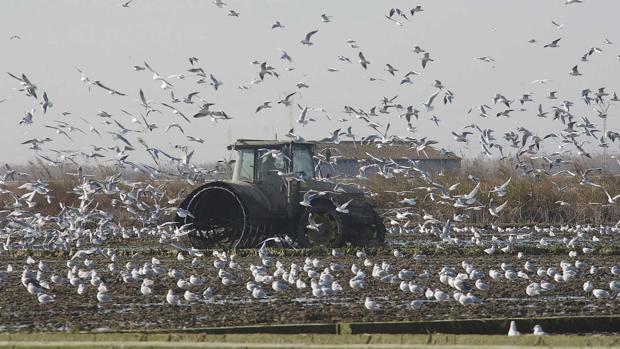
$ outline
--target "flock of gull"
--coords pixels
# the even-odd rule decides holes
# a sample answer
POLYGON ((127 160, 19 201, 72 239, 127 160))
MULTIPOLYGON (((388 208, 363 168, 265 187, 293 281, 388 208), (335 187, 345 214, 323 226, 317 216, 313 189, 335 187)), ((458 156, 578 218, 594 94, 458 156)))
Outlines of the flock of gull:
MULTIPOLYGON (((194 185, 223 176, 231 162, 223 159, 210 169, 191 162, 194 151, 207 141, 191 132, 202 117, 217 125, 233 118, 207 99, 202 84, 218 92, 228 87, 221 79, 201 67, 199 57, 188 57, 188 66, 179 74, 162 74, 146 61, 132 67, 136 74, 147 74, 166 92, 167 100, 153 100, 140 88, 135 98, 141 112, 120 109, 120 115, 100 109, 95 120, 74 116, 66 109, 59 121, 43 116, 56 112, 52 91, 45 91, 30 74, 9 72, 16 85, 15 90, 29 97, 30 105, 16 124, 22 128, 42 125, 52 133, 44 138, 33 138, 22 141, 44 165, 69 168, 77 183, 68 194, 75 198, 73 205, 59 201, 49 182, 7 164, 0 179, 0 190, 4 203, 0 216, 0 257, 19 251, 76 251, 62 266, 29 256, 23 263, 15 260, 0 269, 0 293, 9 281, 18 279, 36 304, 56 303, 55 290, 68 287, 83 296, 92 287, 101 306, 115 302, 109 288, 134 288, 143 296, 153 295, 156 283, 175 284, 159 297, 163 305, 209 304, 215 296, 204 275, 213 272, 224 287, 245 283, 248 298, 269 299, 280 293, 329 298, 349 290, 363 290, 382 282, 411 295, 410 309, 417 311, 432 303, 449 303, 466 307, 484 304, 486 296, 506 284, 524 284, 523 294, 535 299, 555 290, 558 285, 583 280, 581 298, 618 300, 620 293, 620 265, 600 266, 580 260, 596 253, 596 248, 618 237, 618 225, 492 228, 458 226, 469 219, 469 212, 484 210, 498 218, 509 203, 506 198, 512 178, 482 194, 481 180, 469 175, 474 188, 466 194, 457 190, 462 183, 441 184, 441 175, 428 171, 414 159, 407 165, 369 154, 357 177, 362 182, 371 176, 416 178, 427 185, 414 189, 423 191, 437 204, 452 206, 453 217, 437 217, 431 212, 417 210, 414 191, 397 192, 401 206, 383 214, 390 236, 417 235, 438 249, 450 246, 476 246, 482 255, 517 255, 523 266, 504 263, 486 271, 469 262, 430 271, 424 268, 425 254, 407 255, 394 248, 392 258, 409 260, 411 266, 398 270, 391 264, 358 250, 353 264, 339 261, 344 254, 335 248, 327 258, 308 257, 286 264, 271 256, 266 242, 259 246, 255 263, 241 263, 234 254, 216 250, 211 256, 178 243, 188 232, 172 222, 174 216, 189 214, 176 208, 184 193, 169 193, 166 184, 158 185, 156 180, 179 180, 194 185), (178 250, 177 263, 187 263, 188 270, 171 267, 155 257, 142 263, 130 260, 123 265, 110 241, 142 241, 146 238, 178 250), (529 243, 542 248, 556 244, 570 251, 567 259, 554 266, 529 261, 521 248, 529 243), (109 147, 92 143, 89 150, 60 150, 48 148, 57 136, 79 144, 78 138, 110 138, 115 144, 109 147), (120 168, 118 173, 99 180, 90 174, 84 163, 108 161, 120 168), (143 135, 159 132, 187 140, 165 150, 147 142, 143 135), (101 207, 102 200, 125 213, 134 226, 119 223, 119 217, 101 207), (176 81, 195 79, 195 90, 180 92, 176 81), (143 174, 155 182, 131 180, 123 175, 131 172, 143 174), (157 114, 170 116, 168 125, 158 125, 152 118, 157 114), (147 153, 152 162, 132 160, 139 150, 147 153), (50 205, 59 206, 59 213, 49 214, 39 208, 50 205), (193 273, 188 269, 212 264, 214 269, 203 267, 203 274, 193 273), (481 194, 492 198, 486 205, 479 200, 481 194), (429 280, 439 281, 441 286, 430 287, 429 280)), ((534 128, 519 127, 501 135, 477 122, 451 132, 457 143, 469 144, 476 137, 483 156, 509 160, 521 176, 536 178, 562 176, 576 178, 575 184, 604 192, 607 200, 599 205, 616 206, 620 193, 612 193, 592 175, 606 173, 606 168, 571 169, 572 159, 591 158, 599 151, 615 148, 620 132, 600 128, 590 117, 573 114, 574 103, 584 103, 600 122, 607 120, 609 108, 620 100, 615 92, 600 87, 583 89, 577 100, 562 98, 557 90, 541 98, 528 92, 514 98, 498 93, 466 112, 481 118, 507 118, 518 113, 532 113, 538 118, 552 118, 557 124, 557 132, 538 134, 534 128), (543 145, 558 147, 558 152, 542 152, 543 145), (555 104, 548 110, 543 107, 542 98, 555 104)), ((416 121, 423 116, 442 129, 449 127, 433 112, 438 104, 450 105, 458 95, 437 79, 432 94, 420 105, 402 103, 397 96, 382 98, 378 104, 367 109, 345 104, 338 121, 346 126, 328 132, 322 142, 337 143, 345 139, 381 147, 406 144, 421 155, 439 143, 428 137, 416 138, 416 121), (405 124, 409 136, 390 134, 390 126, 399 122, 405 124), (352 131, 352 123, 373 131, 363 136, 352 131)), ((303 105, 299 91, 312 87, 301 80, 284 98, 274 98, 248 110, 260 115, 276 108, 298 110, 297 126, 285 135, 293 141, 305 141, 299 133, 304 127, 319 127, 319 117, 331 118, 328 110, 303 105)), ((386 78, 397 77, 397 85, 409 85, 440 58, 415 45, 416 66, 398 69, 394 64, 384 62, 386 78)), ((251 61, 257 72, 250 82, 237 87, 243 91, 259 88, 266 79, 275 79, 295 69, 291 55, 281 48, 280 58, 286 68, 264 61, 251 61)), ((345 42, 358 57, 335 56, 339 68, 327 67, 327 71, 334 74, 357 63, 362 72, 379 63, 372 60, 372 52, 362 51, 358 42, 352 39, 345 42)), ((75 67, 77 77, 91 93, 105 92, 120 101, 127 98, 130 92, 75 67)), ((566 74, 578 79, 583 67, 614 48, 611 40, 605 38, 599 47, 587 47, 566 74)), ((386 21, 403 27, 428 14, 421 5, 410 9, 388 8, 384 16, 386 21)), ((312 29, 296 43, 314 51, 324 29, 312 29)), ((382 302, 369 295, 360 299, 367 311, 381 311, 382 302)), ((317 17, 317 25, 327 26, 337 18, 324 13, 317 17)), ((545 50, 561 49, 560 37, 540 47, 545 50)), ((500 64, 490 56, 475 57, 483 64, 500 64)), ((287 30, 286 22, 274 21, 271 30, 287 30)), ((339 158, 319 156, 316 163, 334 163, 339 158)), ((229 8, 227 15, 243 21, 244 14, 229 8)), ((565 0, 567 6, 587 6, 579 0, 565 0)), ((213 3, 223 10, 229 5, 220 0, 213 3)), ((129 0, 120 7, 138 6, 129 0)), ((441 155, 451 155, 450 151, 440 147, 441 155)), ((539 325, 533 334, 545 334, 539 325)), ((12 35, 9 40, 21 40, 20 35, 12 35)), ((558 200, 557 205, 572 204, 558 200)), ((371 82, 384 78, 370 77, 371 82)), ((539 45, 535 38, 529 44, 539 45)))

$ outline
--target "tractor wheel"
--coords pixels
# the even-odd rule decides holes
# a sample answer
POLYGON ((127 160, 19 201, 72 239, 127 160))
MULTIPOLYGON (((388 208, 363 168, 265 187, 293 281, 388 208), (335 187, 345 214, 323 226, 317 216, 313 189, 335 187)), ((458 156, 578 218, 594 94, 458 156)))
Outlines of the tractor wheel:
POLYGON ((385 243, 385 239, 386 229, 382 219, 377 212, 373 210, 373 211, 375 218, 375 223, 373 224, 373 228, 375 232, 374 239, 372 239, 369 243, 369 245, 382 245, 385 243))
POLYGON ((297 233, 297 241, 301 247, 315 247, 319 246, 326 247, 339 247, 343 245, 346 233, 346 226, 339 212, 335 211, 335 207, 332 203, 322 201, 315 204, 302 213, 298 222, 297 233), (313 227, 309 227, 309 219, 317 224, 313 227))
POLYGON ((353 232, 351 236, 347 237, 353 246, 368 247, 380 246, 384 244, 386 229, 382 219, 371 207, 368 207, 369 212, 372 216, 372 221, 370 222, 366 221, 362 222, 355 219, 355 216, 351 217, 350 226, 350 231, 353 232))
POLYGON ((194 248, 202 249, 211 248, 228 248, 243 247, 245 227, 246 214, 240 199, 235 193, 224 187, 213 186, 205 188, 191 197, 187 203, 186 210, 190 212, 193 217, 187 216, 182 220, 181 224, 186 224, 191 223, 191 227, 195 230, 191 232, 187 235, 190 242, 194 248))

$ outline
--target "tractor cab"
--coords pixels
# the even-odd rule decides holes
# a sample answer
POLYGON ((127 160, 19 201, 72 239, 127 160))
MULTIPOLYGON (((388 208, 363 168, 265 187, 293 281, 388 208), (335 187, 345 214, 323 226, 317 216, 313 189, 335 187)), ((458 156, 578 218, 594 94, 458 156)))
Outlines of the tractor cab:
POLYGON ((237 153, 237 158, 233 174, 233 182, 241 181, 252 184, 266 196, 271 205, 272 212, 277 215, 288 216, 293 214, 298 205, 290 205, 299 201, 300 182, 314 180, 313 144, 307 143, 298 143, 268 140, 248 140, 240 139, 233 146, 237 153))
POLYGON ((237 152, 237 158, 233 175, 233 181, 243 181, 256 184, 271 182, 275 178, 280 182, 284 182, 286 178, 295 178, 299 180, 309 180, 314 178, 313 144, 307 143, 300 143, 254 140, 238 140, 233 147, 237 152))

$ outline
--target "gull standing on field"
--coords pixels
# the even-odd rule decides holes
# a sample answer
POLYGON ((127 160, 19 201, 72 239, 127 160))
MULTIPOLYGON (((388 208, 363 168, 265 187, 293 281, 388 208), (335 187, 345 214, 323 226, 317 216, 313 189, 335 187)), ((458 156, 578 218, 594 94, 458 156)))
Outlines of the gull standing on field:
POLYGON ((364 304, 365 306, 368 310, 375 311, 379 309, 380 308, 378 304, 369 297, 366 297, 364 304))
POLYGON ((174 290, 169 289, 167 294, 166 297, 166 301, 168 304, 175 305, 181 305, 179 296, 174 294, 173 291, 174 290))
POLYGON ((515 321, 511 321, 510 323, 510 327, 508 332, 508 336, 519 336, 520 334, 520 333, 517 329, 516 323, 515 321))
POLYGON ((593 283, 589 280, 583 284, 583 288, 584 292, 589 293, 594 289, 593 283))
POLYGON ((610 296, 609 292, 605 290, 601 289, 593 289, 592 292, 596 299, 597 298, 609 298, 610 296))
POLYGON ((540 325, 535 325, 533 329, 533 335, 538 336, 548 336, 548 334, 544 331, 540 325))
POLYGON ((40 304, 46 304, 54 302, 54 297, 43 293, 38 293, 37 297, 40 304))
POLYGON ((184 296, 185 300, 191 303, 191 302, 195 302, 201 299, 200 298, 197 294, 196 294, 187 290, 186 290, 184 294, 184 296))

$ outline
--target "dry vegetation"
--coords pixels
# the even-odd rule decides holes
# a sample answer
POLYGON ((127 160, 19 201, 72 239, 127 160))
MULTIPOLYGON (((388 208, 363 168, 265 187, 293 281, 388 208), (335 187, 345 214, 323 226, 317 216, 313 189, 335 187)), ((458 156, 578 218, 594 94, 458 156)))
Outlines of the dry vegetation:
MULTIPOLYGON (((77 175, 76 166, 69 165, 50 167, 40 162, 36 163, 31 162, 26 166, 19 166, 13 167, 19 172, 29 174, 29 176, 18 176, 15 182, 5 183, 7 188, 19 196, 25 194, 27 190, 17 188, 27 182, 33 182, 39 179, 49 184, 50 204, 44 195, 35 195, 34 200, 36 206, 28 210, 46 215, 56 215, 62 210, 61 205, 70 206, 79 206, 79 194, 73 190, 81 184, 82 179, 77 175)), ((117 186, 126 193, 139 188, 144 188, 149 185, 157 188, 165 194, 160 203, 162 207, 176 206, 198 183, 191 184, 174 176, 167 175, 164 169, 160 178, 152 178, 144 173, 122 170, 121 183, 117 186), (168 204, 167 201, 177 199, 176 204, 168 204)), ((121 225, 136 225, 137 223, 127 211, 125 207, 117 202, 120 195, 106 195, 102 193, 95 196, 94 202, 88 206, 111 213, 121 225)), ((104 180, 119 173, 119 168, 112 165, 108 166, 100 165, 98 166, 83 166, 82 173, 87 180, 104 180)), ((0 200, 6 205, 14 201, 13 197, 8 193, 0 194, 0 200)), ((141 198, 149 205, 155 204, 153 198, 145 196, 141 198)), ((170 215, 166 218, 172 219, 170 215)))
MULTIPOLYGON (((492 217, 486 209, 478 211, 466 211, 470 217, 465 223, 478 224, 505 223, 530 224, 614 224, 620 219, 620 199, 616 205, 607 205, 607 196, 601 188, 579 185, 579 178, 568 175, 527 177, 523 176, 506 162, 480 160, 465 163, 461 173, 447 173, 442 176, 433 177, 434 181, 442 184, 447 188, 456 183, 461 183, 452 195, 468 194, 475 186, 473 181, 468 178, 470 174, 481 180, 481 190, 477 197, 484 206, 493 198, 497 204, 510 201, 499 218, 492 217), (493 187, 501 185, 512 176, 508 189, 508 194, 502 198, 488 197, 488 193, 493 187), (569 205, 559 205, 559 200, 569 205)), ((376 206, 384 208, 403 207, 398 202, 405 197, 418 199, 413 211, 421 213, 424 209, 438 218, 446 219, 451 218, 456 211, 451 205, 432 200, 425 189, 414 189, 428 185, 418 178, 406 178, 401 176, 391 179, 386 179, 380 176, 374 176, 370 179, 358 182, 373 192, 380 193, 372 199, 376 206), (385 191, 413 191, 401 196, 385 191)), ((600 175, 596 174, 588 176, 592 181, 603 186, 612 196, 620 193, 620 177, 604 170, 600 175)), ((571 167, 573 171, 589 168, 591 164, 574 163, 571 167)))
MULTIPOLYGON (((492 217, 486 209, 478 211, 465 211, 470 217, 463 223, 474 224, 506 223, 512 224, 615 224, 620 218, 618 204, 609 206, 603 189, 579 185, 579 178, 567 175, 528 177, 523 176, 506 162, 483 160, 464 161, 462 172, 458 173, 447 173, 442 176, 434 175, 433 180, 448 187, 456 183, 461 183, 452 195, 466 194, 473 189, 474 183, 467 176, 471 174, 481 180, 481 190, 477 196, 483 206, 492 198, 486 193, 495 186, 503 184, 508 178, 512 177, 507 196, 495 199, 498 204, 508 200, 508 204, 499 218, 492 217), (560 200, 568 205, 559 205, 560 200)), ((426 190, 415 188, 428 186, 420 178, 397 175, 390 180, 377 175, 372 175, 368 180, 354 180, 377 195, 372 196, 371 200, 375 206, 383 210, 405 206, 397 202, 405 198, 417 198, 417 204, 410 209, 421 214, 426 211, 443 220, 451 218, 456 211, 451 205, 436 197, 434 202, 426 190), (392 192, 407 191, 402 196, 392 192)), ((81 183, 73 165, 50 167, 42 163, 30 163, 26 166, 17 167, 18 171, 28 173, 31 177, 20 177, 17 182, 7 183, 7 187, 19 196, 27 191, 16 188, 22 184, 39 178, 49 183, 51 204, 41 195, 35 195, 36 207, 31 211, 54 215, 61 211, 60 204, 77 205, 79 196, 72 189, 81 183)), ((123 171, 123 181, 119 186, 126 191, 130 191, 133 184, 138 183, 136 187, 155 186, 165 193, 161 203, 163 207, 179 205, 180 201, 168 205, 167 200, 184 197, 200 183, 190 183, 172 175, 166 175, 166 170, 162 170, 162 177, 154 179, 140 172, 123 171)), ((121 205, 114 205, 114 196, 96 195, 94 204, 100 209, 113 214, 121 223, 136 224, 121 205)), ((602 185, 612 196, 620 194, 620 178, 609 171, 589 176, 594 182, 602 185)), ((118 166, 107 166, 85 167, 83 173, 96 180, 101 180, 118 173, 118 166)), ((573 163, 570 168, 574 170, 582 170, 593 165, 573 163)), ((5 204, 13 201, 12 197, 5 193, 0 198, 5 204)), ((146 203, 152 204, 148 197, 146 203)))

